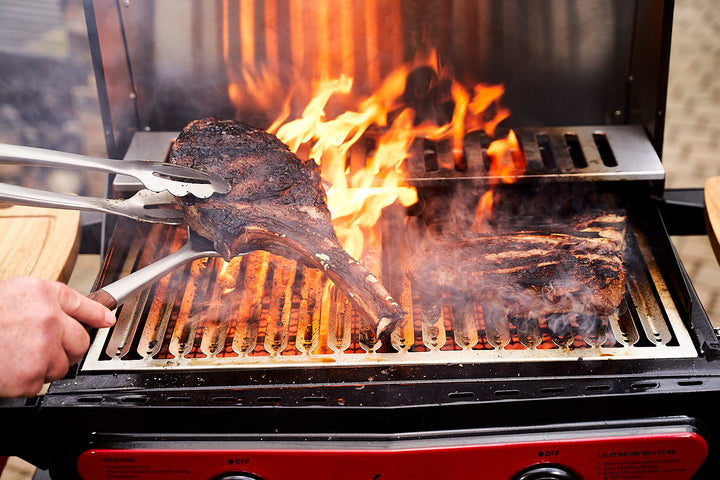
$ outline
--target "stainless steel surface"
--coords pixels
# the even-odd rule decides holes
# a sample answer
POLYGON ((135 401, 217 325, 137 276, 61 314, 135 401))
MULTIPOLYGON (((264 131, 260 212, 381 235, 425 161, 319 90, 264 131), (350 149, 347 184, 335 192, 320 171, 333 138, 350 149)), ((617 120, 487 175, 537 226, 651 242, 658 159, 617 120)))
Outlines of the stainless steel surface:
POLYGON ((528 162, 528 168, 522 180, 534 181, 551 179, 566 181, 617 181, 636 180, 665 181, 665 172, 660 159, 653 147, 644 128, 638 125, 616 126, 599 126, 528 128, 517 128, 516 133, 528 162), (549 168, 544 164, 538 149, 537 135, 546 135, 551 142, 556 168, 549 168), (570 152, 573 147, 570 143, 571 138, 577 141, 587 165, 576 165, 570 152), (611 150, 610 158, 606 159, 599 142, 603 139, 611 150), (612 164, 613 159, 617 164, 612 164))
POLYGON ((154 192, 147 190, 140 190, 128 199, 111 199, 72 195, 29 188, 10 184, 0 183, 0 200, 16 204, 54 208, 90 211, 124 216, 138 221, 176 225, 184 223, 182 213, 178 208, 174 208, 175 202, 175 197, 167 191, 159 192, 154 192))
POLYGON ((134 132, 179 130, 190 121, 210 115, 239 119, 264 129, 282 113, 287 94, 294 91, 293 116, 298 116, 311 97, 312 82, 321 78, 353 77, 353 94, 366 99, 396 67, 412 62, 415 53, 434 47, 440 65, 455 72, 455 77, 463 82, 505 85, 503 105, 511 111, 508 126, 623 124, 642 124, 659 146, 664 110, 662 77, 667 67, 667 52, 663 49, 672 12, 666 0, 580 0, 576 1, 492 0, 450 1, 439 0, 341 1, 313 0, 294 2, 275 0, 247 2, 217 0, 182 4, 167 0, 123 3, 122 8, 101 1, 85 0, 90 25, 97 28, 97 37, 91 43, 99 83, 108 96, 101 99, 101 108, 107 110, 105 129, 109 151, 123 155, 134 132))
MULTIPOLYGON (((220 255, 214 248, 212 242, 202 237, 188 228, 188 239, 186 244, 180 249, 173 253, 110 284, 103 286, 102 289, 113 297, 118 305, 122 304, 139 291, 150 286, 157 280, 180 266, 197 259, 208 257, 216 257, 220 255)), ((122 330, 122 325, 117 327, 122 330)))
POLYGON ((206 198, 215 193, 227 193, 230 187, 226 181, 218 176, 181 166, 163 163, 138 160, 113 160, 44 149, 14 145, 0 143, 0 157, 5 163, 84 170, 91 170, 132 176, 141 182, 147 189, 157 192, 167 191, 176 196, 184 196, 190 194, 200 198, 206 198))
MULTIPOLYGON (((644 358, 686 358, 698 355, 642 232, 634 231, 634 240, 646 269, 629 273, 627 294, 618 313, 603 318, 566 315, 563 321, 550 323, 546 318, 483 318, 481 304, 458 311, 449 301, 436 310, 437 315, 427 315, 413 294, 412 284, 404 284, 396 297, 408 314, 406 324, 393 332, 386 350, 364 346, 359 338, 357 321, 342 301, 342 297, 302 266, 287 278, 283 259, 270 260, 260 251, 242 258, 244 276, 235 280, 237 287, 232 293, 225 293, 219 282, 223 267, 222 263, 207 263, 203 274, 196 278, 177 270, 150 289, 141 290, 120 312, 117 327, 99 332, 81 368, 88 371, 161 369, 168 368, 272 368, 284 365, 330 365, 474 363, 592 359, 621 360, 644 358), (151 320, 143 315, 149 309, 161 312, 151 320), (293 299, 291 305, 281 299, 293 299)), ((609 140, 617 166, 605 166, 592 137, 596 127, 571 127, 521 130, 519 137, 536 179, 548 181, 638 180, 663 181, 664 171, 647 138, 640 127, 623 126, 602 129, 609 140), (561 142, 567 132, 575 134, 587 160, 587 167, 575 167, 562 142, 555 146, 558 169, 544 167, 538 152, 527 146, 541 133, 561 142)), ((140 132, 132 145, 163 157, 174 134, 140 132)), ((132 246, 123 262, 132 266, 140 252, 132 246)), ((468 175, 454 170, 447 175, 468 175)), ((478 180, 483 178, 478 164, 478 180)))
MULTIPOLYGON (((637 125, 620 126, 602 125, 604 126, 530 127, 514 129, 527 163, 527 168, 524 174, 516 179, 520 182, 616 181, 652 181, 661 186, 665 178, 665 172, 659 157, 653 148, 644 129, 637 125), (584 159, 585 164, 579 164, 572 158, 571 147, 584 159), (542 156, 550 155, 552 164, 542 156), (549 143, 542 144, 540 138, 549 143)), ((408 158, 408 182, 418 184, 439 182, 449 178, 486 181, 499 180, 488 175, 488 171, 483 161, 482 146, 471 143, 466 145, 467 170, 459 171, 453 168, 452 154, 449 150, 438 152, 438 164, 442 166, 437 170, 427 171, 423 156, 408 158)))
MULTIPOLYGON (((147 159, 158 162, 162 162, 166 160, 170 146, 177 136, 179 132, 155 132, 137 131, 133 136, 129 147, 124 158, 140 158, 147 159)), ((142 184, 136 179, 127 175, 118 175, 113 179, 112 186, 112 191, 118 194, 129 193, 134 192, 142 188, 142 184)))
POLYGON ((454 364, 543 361, 575 361, 581 358, 608 361, 631 361, 635 359, 694 358, 697 352, 642 232, 635 232, 634 237, 646 269, 628 271, 628 293, 617 313, 606 317, 583 317, 570 314, 552 320, 545 318, 510 318, 503 315, 493 319, 478 314, 483 305, 473 304, 470 309, 460 310, 447 298, 434 318, 423 316, 410 284, 403 286, 399 301, 408 313, 405 324, 398 327, 392 334, 390 347, 384 350, 364 347, 358 336, 359 325, 338 294, 310 270, 300 268, 286 279, 284 260, 257 251, 243 259, 248 277, 236 279, 236 290, 226 293, 218 282, 223 268, 221 264, 207 264, 201 277, 187 277, 187 272, 175 272, 161 288, 142 290, 121 312, 116 326, 98 333, 81 368, 86 371, 96 371, 212 368, 276 368, 286 365, 296 366, 454 364), (157 318, 143 316, 148 309, 159 311, 157 318), (261 284, 259 297, 253 283, 261 284), (284 339, 278 350, 276 338, 284 339))

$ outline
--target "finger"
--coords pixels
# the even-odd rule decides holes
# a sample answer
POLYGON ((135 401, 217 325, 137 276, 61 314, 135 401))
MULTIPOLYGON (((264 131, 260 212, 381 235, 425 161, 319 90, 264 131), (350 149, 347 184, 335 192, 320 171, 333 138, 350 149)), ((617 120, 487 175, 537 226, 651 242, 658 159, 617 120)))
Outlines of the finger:
POLYGON ((36 350, 28 351, 23 357, 22 361, 16 359, 6 366, 7 370, 4 375, 0 375, 0 395, 4 397, 23 397, 28 398, 37 394, 42 388, 48 373, 57 374, 55 371, 49 372, 50 364, 48 360, 56 354, 59 349, 57 349, 52 354, 48 355, 47 352, 41 352, 36 350))
POLYGON ((49 382, 63 378, 67 373, 70 366, 70 362, 66 353, 59 349, 56 353, 48 358, 47 364, 47 368, 44 375, 44 382, 49 382))
POLYGON ((58 302, 63 311, 78 321, 95 328, 102 328, 112 326, 115 322, 115 316, 105 307, 99 303, 89 299, 73 289, 61 283, 56 283, 57 294, 58 302))
POLYGON ((62 331, 62 339, 61 344, 66 358, 70 365, 77 363, 82 357, 88 349, 90 343, 90 339, 89 335, 83 326, 72 318, 68 316, 64 320, 62 331))

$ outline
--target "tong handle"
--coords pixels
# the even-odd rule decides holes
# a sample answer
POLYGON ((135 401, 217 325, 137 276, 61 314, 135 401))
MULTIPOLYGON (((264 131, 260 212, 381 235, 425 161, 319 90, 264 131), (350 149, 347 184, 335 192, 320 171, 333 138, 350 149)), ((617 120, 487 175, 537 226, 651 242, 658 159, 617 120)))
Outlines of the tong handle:
POLYGON ((175 252, 125 276, 91 293, 88 297, 102 304, 111 310, 122 304, 136 293, 152 284, 181 265, 200 258, 219 256, 212 246, 212 242, 206 241, 207 245, 198 245, 189 239, 186 244, 175 252))
POLYGON ((27 165, 53 167, 61 167, 73 169, 82 169, 100 171, 119 174, 125 174, 125 161, 107 159, 63 152, 39 148, 0 143, 0 158, 7 162, 8 161, 21 165, 27 165))
POLYGON ((178 210, 164 209, 143 208, 143 202, 148 202, 147 207, 152 207, 151 199, 159 203, 172 203, 172 197, 162 193, 156 193, 143 190, 135 194, 136 199, 119 200, 73 195, 41 190, 9 184, 0 183, 0 200, 23 205, 63 209, 91 211, 124 216, 136 220, 156 223, 179 224, 184 223, 178 210))
POLYGON ((99 171, 117 174, 128 175, 137 179, 148 189, 157 192, 167 190, 172 194, 180 197, 191 194, 199 198, 206 198, 217 192, 226 193, 230 191, 230 184, 220 176, 183 166, 159 162, 154 162, 135 160, 115 160, 81 155, 38 148, 0 143, 0 159, 22 165, 27 165, 99 171))
POLYGON ((32 206, 64 209, 96 211, 102 213, 116 213, 108 208, 107 200, 101 198, 80 196, 73 195, 41 190, 15 185, 2 183, 0 186, 0 200, 15 204, 32 206))
POLYGON ((113 310, 117 307, 118 303, 111 295, 104 290, 100 289, 100 290, 95 291, 88 295, 88 298, 102 304, 104 306, 110 310, 113 310))

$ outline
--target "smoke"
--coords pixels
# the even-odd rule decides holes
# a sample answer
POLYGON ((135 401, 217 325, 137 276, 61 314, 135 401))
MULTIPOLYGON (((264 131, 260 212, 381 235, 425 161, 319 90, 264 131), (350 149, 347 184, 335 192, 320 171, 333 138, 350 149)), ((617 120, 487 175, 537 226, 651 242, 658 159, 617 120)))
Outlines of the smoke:
POLYGON ((544 318, 552 340, 557 346, 568 347, 580 336, 591 346, 599 346, 606 342, 608 331, 606 315, 615 307, 620 307, 625 288, 623 256, 626 219, 621 211, 608 213, 609 207, 602 196, 587 185, 531 184, 509 186, 498 191, 488 229, 480 234, 472 230, 474 215, 473 208, 483 190, 468 182, 457 182, 454 186, 443 190, 438 187, 421 189, 416 224, 425 225, 424 234, 413 236, 418 245, 410 270, 414 288, 429 302, 441 301, 437 292, 443 291, 456 301, 461 298, 480 306, 493 336, 497 336, 503 324, 509 322, 515 326, 521 342, 529 346, 538 342, 537 325, 544 318))

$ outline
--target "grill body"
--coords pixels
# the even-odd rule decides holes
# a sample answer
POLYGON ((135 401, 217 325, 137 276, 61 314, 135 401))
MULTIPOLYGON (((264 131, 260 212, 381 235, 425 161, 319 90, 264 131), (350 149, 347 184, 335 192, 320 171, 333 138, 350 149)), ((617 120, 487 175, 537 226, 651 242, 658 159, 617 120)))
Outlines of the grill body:
MULTIPOLYGON (((1 450, 49 469, 52 478, 376 478, 511 478, 606 479, 618 475, 664 479, 713 478, 719 468, 717 437, 720 425, 711 408, 720 398, 719 341, 674 251, 663 219, 664 173, 660 165, 672 2, 663 0, 607 1, 322 1, 113 2, 85 0, 108 148, 112 157, 164 158, 170 141, 188 121, 207 115, 238 117, 265 128, 280 105, 259 103, 251 93, 254 75, 272 71, 276 89, 305 88, 312 78, 297 78, 297 71, 337 73, 350 68, 361 92, 370 93, 396 64, 410 60, 425 40, 458 76, 506 86, 505 100, 528 162, 527 174, 507 190, 512 194, 564 200, 571 191, 601 197, 628 212, 632 244, 642 260, 631 270, 639 291, 626 294, 625 318, 604 319, 599 345, 579 335, 571 349, 554 346, 543 329, 546 350, 523 344, 517 324, 507 332, 510 349, 489 345, 481 328, 472 347, 462 349, 451 318, 446 321, 443 345, 434 353, 421 326, 409 334, 409 350, 387 344, 376 352, 364 349, 355 330, 347 332, 354 349, 302 355, 297 330, 289 329, 286 352, 274 356, 260 334, 252 354, 239 353, 229 329, 214 338, 206 320, 173 336, 181 301, 169 302, 157 285, 118 311, 122 331, 97 332, 87 357, 44 395, 29 402, 7 401, 0 404, 3 422, 26 434, 1 450), (586 162, 579 166, 569 143, 577 142, 586 162), (342 53, 356 53, 349 65, 342 53), (217 352, 213 338, 227 347, 217 352)), ((110 238, 98 287, 182 244, 182 231, 118 221, 110 238)), ((467 157, 467 170, 445 169, 447 150, 435 149, 439 168, 428 169, 421 156, 410 160, 411 181, 428 206, 450 191, 490 182, 480 146, 467 157)), ((402 282, 393 277, 394 251, 388 246, 383 260, 386 285, 393 295, 403 294, 402 282)), ((390 210, 383 216, 384 225, 420 215, 390 210)), ((111 188, 120 196, 137 187, 117 177, 111 188)), ((265 309, 274 299, 269 275, 265 309)), ((199 301, 221 309, 210 293, 199 301)), ((394 241, 396 230, 382 232, 394 241)), ((212 293, 214 278, 203 288, 212 293)))

